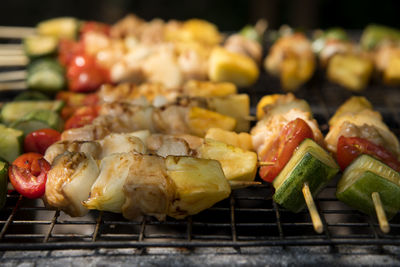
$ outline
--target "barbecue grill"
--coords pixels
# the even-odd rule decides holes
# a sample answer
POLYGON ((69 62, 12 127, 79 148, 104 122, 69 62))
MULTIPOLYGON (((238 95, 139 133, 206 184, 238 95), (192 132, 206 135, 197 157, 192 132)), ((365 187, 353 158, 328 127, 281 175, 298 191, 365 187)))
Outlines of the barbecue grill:
MULTIPOLYGON (((275 263, 297 264, 302 263, 321 263, 400 264, 400 213, 390 221, 391 232, 387 234, 382 233, 376 220, 350 208, 337 200, 335 196, 337 177, 318 197, 316 201, 325 230, 322 234, 315 233, 308 210, 294 214, 278 206, 272 199, 273 187, 265 183, 259 186, 234 191, 230 197, 197 215, 191 216, 184 220, 168 219, 162 223, 151 217, 146 217, 139 221, 128 221, 120 215, 107 212, 92 211, 84 217, 73 218, 57 210, 50 210, 44 207, 42 201, 25 199, 17 194, 8 195, 5 207, 0 213, 0 260, 13 263, 30 262, 45 264, 110 264, 121 263, 187 265, 217 264, 221 265, 275 263)), ((308 101, 324 133, 328 130, 327 122, 336 110, 352 93, 327 81, 322 73, 317 73, 311 81, 296 92, 296 96, 308 101)), ((397 136, 400 136, 400 88, 386 87, 377 81, 372 83, 362 94, 368 98, 397 136)), ((253 115, 257 101, 265 94, 280 92, 279 82, 263 72, 257 84, 243 91, 250 94, 253 115)), ((14 93, 3 93, 0 96, 2 100, 10 99, 14 93)))

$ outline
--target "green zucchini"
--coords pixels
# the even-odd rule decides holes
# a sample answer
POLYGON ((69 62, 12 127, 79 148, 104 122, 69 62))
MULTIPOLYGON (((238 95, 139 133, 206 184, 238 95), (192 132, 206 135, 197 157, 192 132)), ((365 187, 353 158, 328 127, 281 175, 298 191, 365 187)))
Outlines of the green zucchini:
POLYGON ((56 18, 48 20, 42 22, 37 25, 37 31, 40 35, 49 36, 53 36, 58 38, 71 39, 76 39, 79 31, 80 22, 76 19, 71 17, 59 17, 61 18, 56 18))
POLYGON ((0 157, 9 162, 13 162, 22 152, 23 132, 12 128, 8 128, 4 125, 0 125, 0 157))
POLYGON ((302 192, 302 189, 305 183, 308 183, 311 193, 315 197, 339 171, 339 167, 329 153, 317 144, 312 139, 305 139, 299 146, 293 154, 291 158, 273 182, 273 186, 275 187, 275 193, 273 197, 274 201, 292 212, 300 212, 306 205, 302 192))
POLYGON ((249 25, 247 25, 241 29, 239 33, 241 35, 248 39, 261 43, 262 41, 262 35, 256 30, 255 26, 249 25))
POLYGON ((59 64, 57 60, 50 58, 43 58, 33 61, 28 67, 27 84, 30 89, 40 90, 47 91, 57 91, 63 89, 65 86, 66 82, 64 74, 65 72, 63 67, 59 64))
POLYGON ((58 40, 56 37, 52 36, 29 36, 24 39, 24 47, 25 53, 28 57, 33 58, 55 55, 57 51, 58 45, 58 40))
POLYGON ((392 218, 400 209, 400 174, 385 164, 374 158, 368 155, 362 155, 346 168, 341 179, 338 184, 336 195, 339 200, 354 208, 367 214, 373 216, 376 214, 372 198, 371 196, 373 192, 378 192, 388 219, 392 218))
POLYGON ((7 103, 2 107, 1 112, 1 118, 4 123, 9 124, 22 118, 27 114, 32 111, 39 110, 49 110, 57 112, 61 111, 64 105, 64 102, 60 100, 56 100, 54 101, 23 101, 11 102, 7 103))
POLYGON ((396 29, 380 25, 372 24, 371 24, 363 31, 360 42, 362 47, 365 49, 369 50, 373 49, 377 46, 383 41, 388 41, 399 42, 400 40, 400 31, 396 29))
POLYGON ((17 95, 13 100, 13 101, 17 101, 34 100, 50 100, 50 98, 48 96, 41 92, 35 91, 26 91, 17 95))
POLYGON ((11 124, 11 127, 23 131, 25 135, 29 134, 29 133, 40 129, 47 128, 51 128, 61 132, 63 128, 63 121, 59 114, 50 110, 37 110, 29 113, 19 120, 11 124))
POLYGON ((7 194, 8 176, 8 163, 4 161, 0 161, 0 208, 1 210, 4 206, 6 201, 7 194))

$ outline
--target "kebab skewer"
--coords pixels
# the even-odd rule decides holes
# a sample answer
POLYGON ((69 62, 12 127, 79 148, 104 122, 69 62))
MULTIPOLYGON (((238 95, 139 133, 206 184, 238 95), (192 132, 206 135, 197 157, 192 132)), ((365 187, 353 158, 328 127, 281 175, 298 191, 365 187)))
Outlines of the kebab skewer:
POLYGON ((326 138, 328 149, 335 153, 338 162, 344 172, 342 178, 339 182, 336 194, 339 200, 363 212, 372 216, 376 214, 382 231, 387 234, 390 230, 387 220, 392 218, 400 209, 400 176, 398 172, 400 169, 399 154, 400 150, 399 142, 396 137, 385 124, 380 114, 374 110, 370 102, 366 99, 362 97, 352 97, 345 102, 337 111, 329 122, 330 126, 330 130, 326 138))
POLYGON ((292 212, 300 212, 306 205, 309 209, 315 230, 321 234, 323 230, 323 226, 312 197, 316 196, 336 174, 340 170, 331 156, 323 149, 324 141, 317 123, 312 117, 309 106, 305 103, 296 99, 291 93, 287 95, 274 95, 264 97, 259 103, 258 110, 263 110, 264 115, 257 123, 251 132, 254 147, 261 161, 273 161, 274 165, 261 167, 259 171, 260 177, 267 182, 271 182, 275 189, 274 201, 292 212))

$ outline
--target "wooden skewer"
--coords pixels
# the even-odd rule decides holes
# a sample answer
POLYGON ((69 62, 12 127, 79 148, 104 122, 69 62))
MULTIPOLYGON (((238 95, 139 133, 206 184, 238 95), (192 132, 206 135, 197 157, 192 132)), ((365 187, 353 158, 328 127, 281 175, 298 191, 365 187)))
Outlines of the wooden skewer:
POLYGON ((0 55, 0 66, 26 66, 29 61, 29 59, 24 55, 9 55, 11 56, 0 55))
POLYGON ((272 166, 276 163, 274 162, 268 162, 264 161, 260 161, 256 164, 260 167, 265 166, 272 166))
POLYGON ((258 119, 254 116, 250 115, 246 116, 243 118, 248 121, 255 121, 258 119))
POLYGON ((323 232, 323 225, 319 214, 315 204, 309 187, 307 183, 306 182, 303 186, 302 191, 312 220, 313 226, 316 232, 320 234, 323 232))
POLYGON ((3 50, 0 49, 0 56, 20 56, 25 55, 25 52, 22 50, 17 49, 3 50))
POLYGON ((22 38, 26 37, 30 35, 34 35, 36 33, 36 29, 31 27, 24 27, 4 26, 0 26, 0 37, 3 38, 22 38))
POLYGON ((27 75, 27 71, 25 70, 16 70, 18 71, 0 72, 0 82, 11 81, 23 80, 26 79, 27 75))
POLYGON ((23 48, 22 44, 0 44, 0 50, 23 50, 23 48))
POLYGON ((25 81, 21 82, 8 82, 0 83, 0 91, 18 91, 27 89, 27 85, 25 81))
POLYGON ((249 181, 228 181, 230 185, 232 190, 244 188, 251 186, 255 186, 263 184, 261 182, 249 181))
POLYGON ((390 232, 390 226, 387 219, 383 206, 381 201, 380 196, 378 192, 373 192, 372 194, 372 198, 374 205, 377 217, 379 222, 380 228, 382 231, 382 232, 386 234, 390 232))

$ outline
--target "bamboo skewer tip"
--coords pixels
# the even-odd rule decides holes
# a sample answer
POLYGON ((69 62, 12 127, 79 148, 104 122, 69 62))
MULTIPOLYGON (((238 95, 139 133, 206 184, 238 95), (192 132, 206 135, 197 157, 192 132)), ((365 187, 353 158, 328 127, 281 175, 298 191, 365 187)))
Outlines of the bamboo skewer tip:
POLYGON ((260 162, 257 162, 257 164, 259 167, 266 166, 272 166, 276 163, 274 162, 262 161, 258 161, 260 162))
POLYGON ((313 226, 315 231, 320 234, 323 233, 324 229, 320 215, 317 209, 312 195, 309 187, 307 183, 306 182, 303 186, 302 190, 304 198, 312 220, 313 226))
POLYGON ((381 231, 386 234, 390 232, 390 226, 387 219, 383 206, 383 205, 381 201, 380 196, 378 192, 373 192, 371 196, 373 201, 376 213, 381 231))

